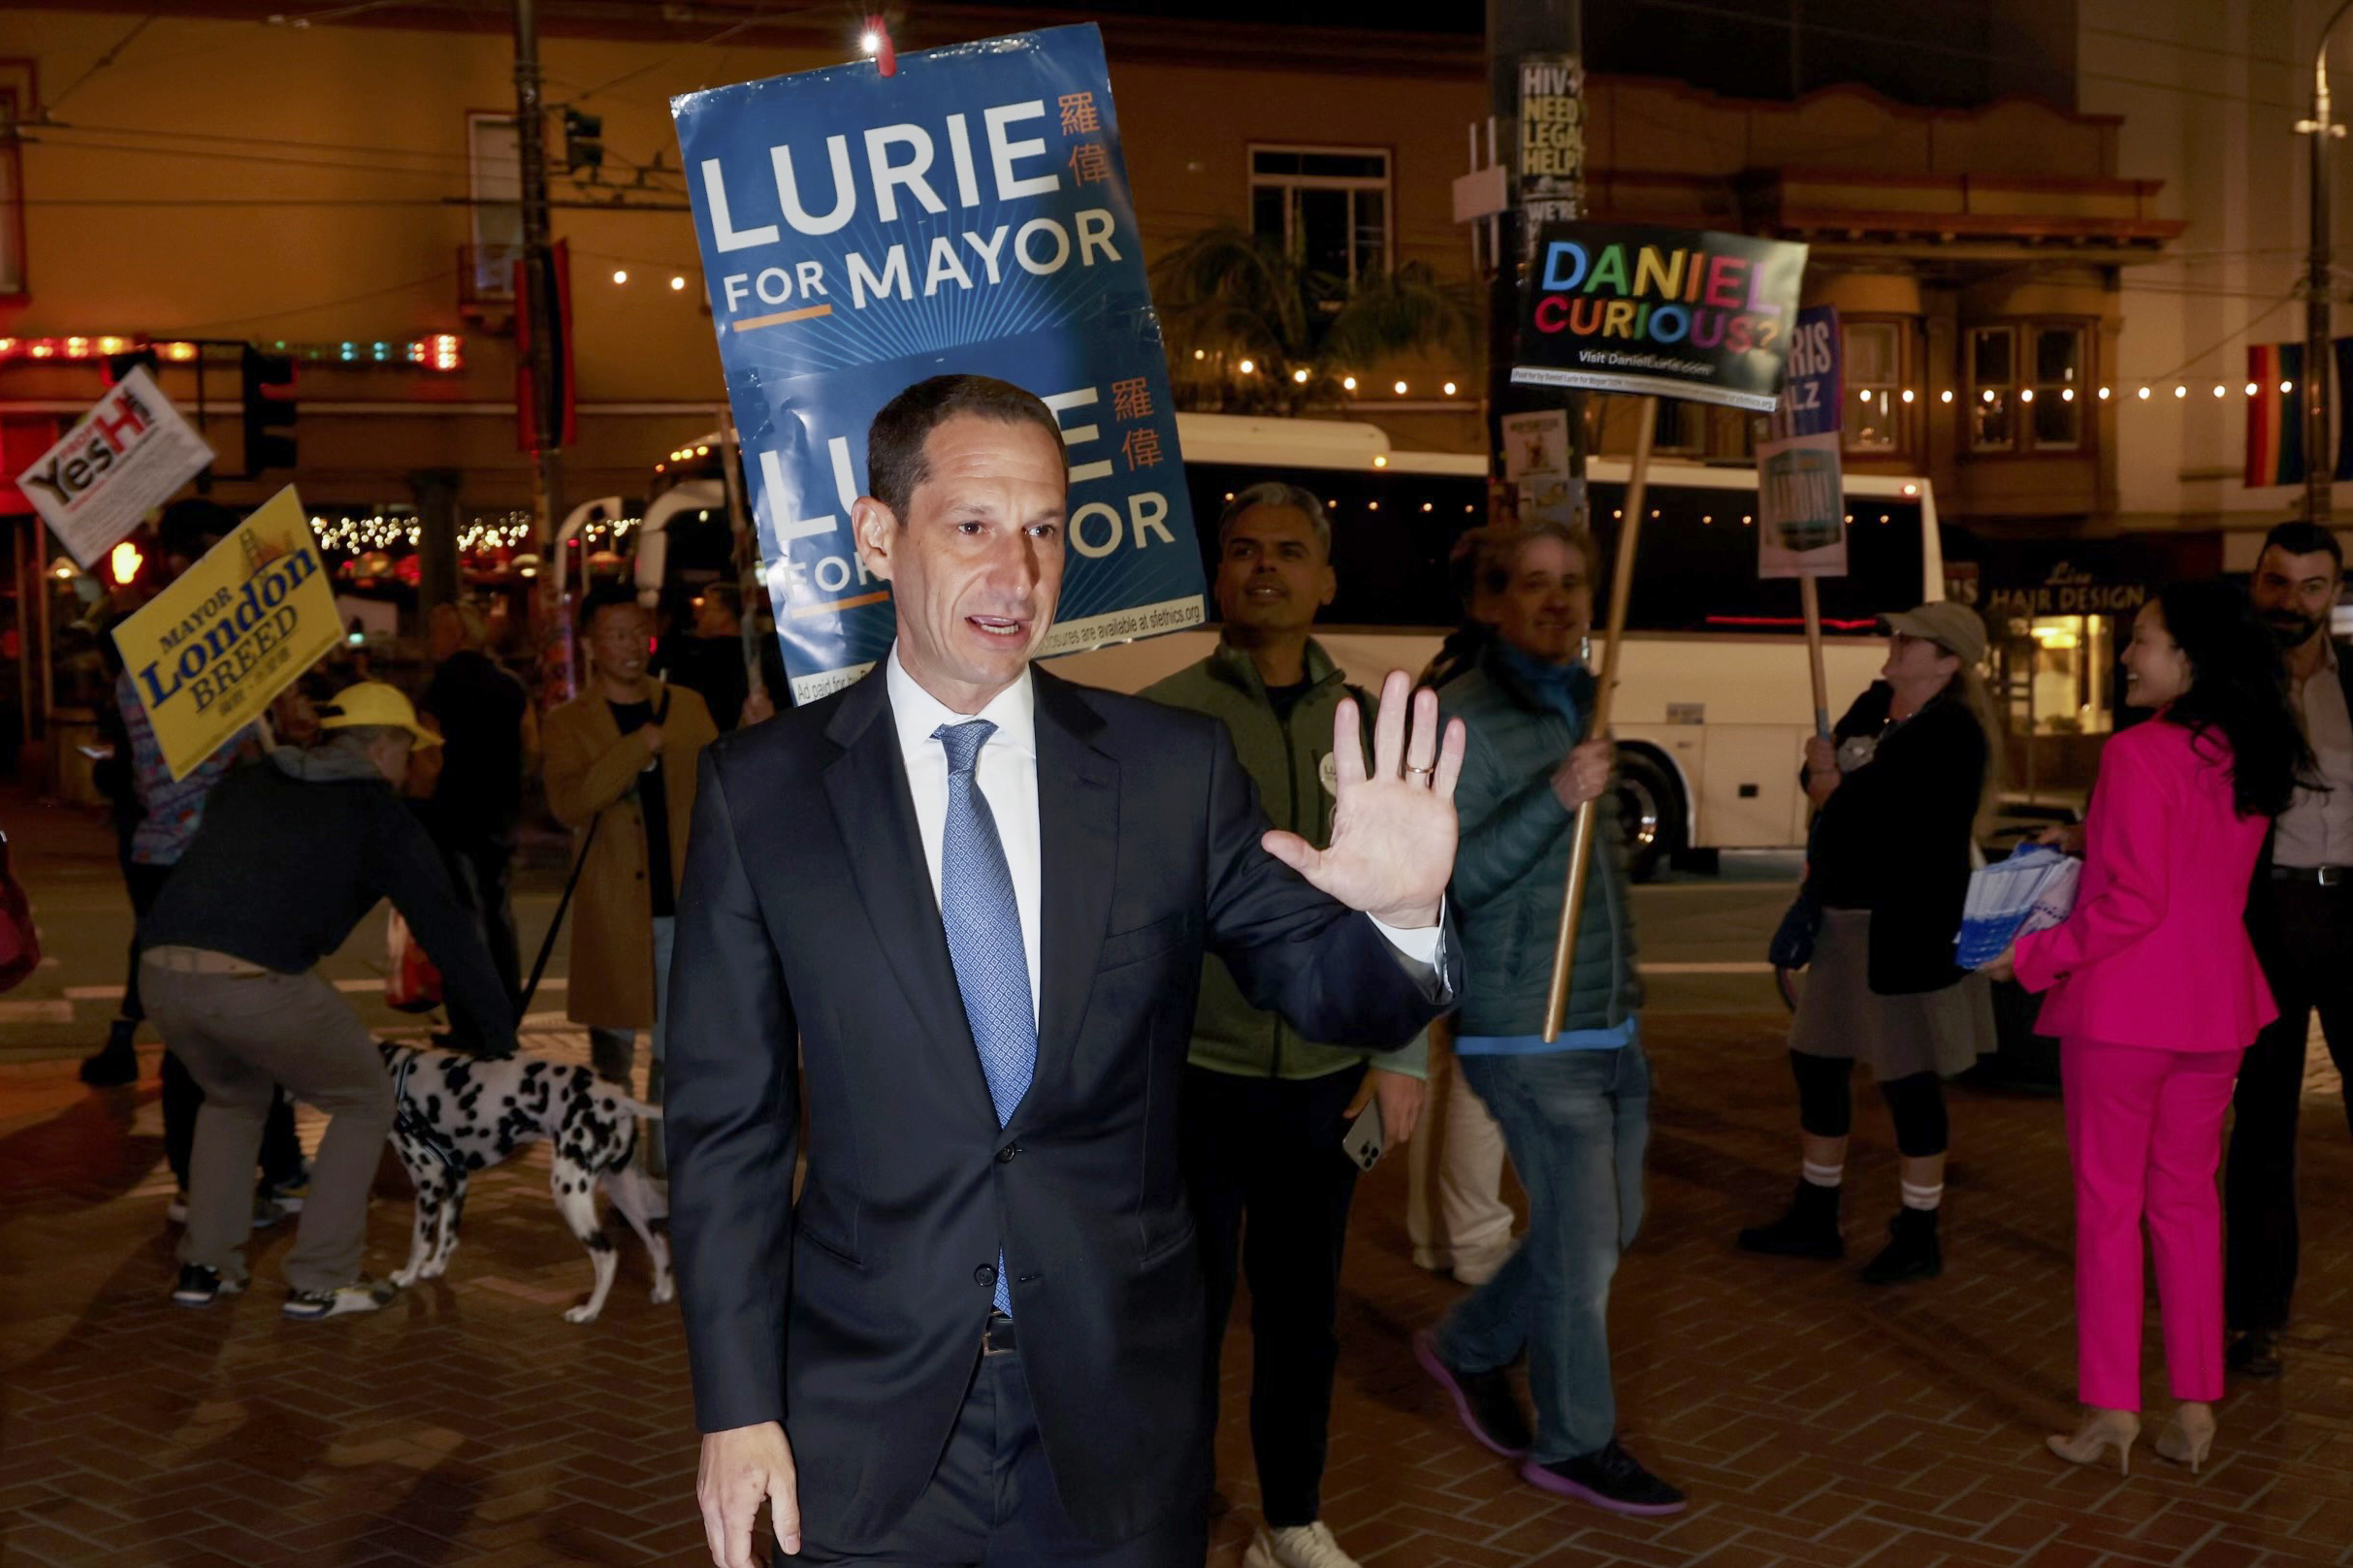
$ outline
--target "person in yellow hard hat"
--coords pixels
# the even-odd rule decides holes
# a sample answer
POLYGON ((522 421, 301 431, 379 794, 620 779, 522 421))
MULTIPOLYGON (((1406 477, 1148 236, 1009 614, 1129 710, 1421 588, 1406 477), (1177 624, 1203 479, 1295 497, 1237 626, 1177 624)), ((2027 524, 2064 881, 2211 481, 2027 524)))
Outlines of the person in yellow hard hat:
POLYGON ((373 1038, 315 967, 381 899, 389 898, 441 970, 450 1006, 492 1058, 514 1053, 514 1013, 471 917, 458 898, 439 855, 399 793, 414 751, 440 745, 397 688, 369 681, 344 688, 319 708, 319 744, 273 752, 268 764, 235 772, 214 790, 203 824, 144 926, 144 980, 150 1016, 207 1094, 197 1121, 176 1303, 199 1308, 244 1288, 249 1179, 274 1083, 329 1114, 295 1245, 285 1260, 285 1316, 302 1321, 376 1310, 391 1293, 360 1272, 369 1189, 394 1115, 394 1091, 373 1038))

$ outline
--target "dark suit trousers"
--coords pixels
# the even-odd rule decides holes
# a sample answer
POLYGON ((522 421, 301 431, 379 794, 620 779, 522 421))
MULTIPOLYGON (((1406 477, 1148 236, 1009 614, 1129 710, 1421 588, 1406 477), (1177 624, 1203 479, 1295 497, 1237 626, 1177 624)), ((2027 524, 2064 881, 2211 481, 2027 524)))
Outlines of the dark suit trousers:
MULTIPOLYGON (((1158 1525, 1124 1542, 1107 1545, 1085 1538, 1063 1510, 1043 1446, 1019 1351, 981 1356, 976 1342, 977 1365, 958 1416, 930 1482, 905 1517, 881 1541, 857 1550, 842 1550, 809 1536, 795 1561, 820 1568, 836 1563, 870 1568, 1199 1568, 1208 1552, 1208 1520, 1204 1497, 1171 1498, 1171 1509, 1158 1525)), ((1051 1355, 1051 1346, 1028 1354, 1051 1355)))
POLYGON ((1347 1129, 1342 1113, 1365 1074, 1362 1066, 1304 1081, 1245 1076, 1187 1067, 1181 1113, 1181 1158, 1195 1214, 1208 1302, 1209 1403, 1216 1410, 1219 1356, 1240 1275, 1246 1274, 1251 1297, 1252 1365, 1250 1426, 1265 1520, 1273 1527, 1298 1526, 1317 1520, 1338 1352, 1336 1323, 1340 1264, 1357 1169, 1338 1147, 1347 1129))
MULTIPOLYGON (((2317 1008, 2329 1051, 2353 1086, 2353 884, 2326 888, 2306 882, 2273 880, 2259 886, 2249 924, 2280 1014, 2245 1054, 2235 1095, 2235 1118, 2226 1166, 2226 1320, 2233 1330, 2275 1329, 2286 1325, 2298 1269, 2299 1241, 2296 1203, 2297 1132, 2310 1018, 2317 1008)), ((2348 1088, 2346 1111, 2353 1123, 2353 1087, 2348 1088)))

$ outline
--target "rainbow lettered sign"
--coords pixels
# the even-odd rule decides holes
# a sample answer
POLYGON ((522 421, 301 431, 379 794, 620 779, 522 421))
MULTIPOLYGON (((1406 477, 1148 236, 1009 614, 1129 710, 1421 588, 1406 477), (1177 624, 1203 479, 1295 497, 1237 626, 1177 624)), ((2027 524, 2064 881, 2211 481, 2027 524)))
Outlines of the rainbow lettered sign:
POLYGON ((1547 224, 1523 291, 1525 304, 1511 379, 1516 383, 1666 396, 1770 412, 1780 391, 1807 251, 1806 245, 1714 232, 1616 224, 1547 224))

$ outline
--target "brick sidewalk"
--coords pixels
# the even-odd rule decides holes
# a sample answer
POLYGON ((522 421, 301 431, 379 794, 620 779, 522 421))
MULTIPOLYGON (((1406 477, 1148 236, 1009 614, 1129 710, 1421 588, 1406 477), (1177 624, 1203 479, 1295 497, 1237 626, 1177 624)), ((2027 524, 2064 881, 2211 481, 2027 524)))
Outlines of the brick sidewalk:
MULTIPOLYGON (((1743 1257, 1728 1234, 1786 1196, 1793 1117, 1773 1017, 1654 1017, 1658 1080, 1650 1227, 1621 1273, 1615 1310, 1621 1402, 1632 1446, 1696 1499, 1681 1520, 1636 1523, 1538 1496, 1462 1435, 1408 1358, 1404 1338, 1457 1294, 1407 1263, 1399 1162, 1385 1164, 1361 1194, 1348 1271, 1327 1520, 1370 1568, 1514 1568, 1523 1563, 1763 1568, 1769 1564, 2288 1566, 2353 1562, 2353 1153, 2341 1116, 2316 1105, 2306 1117, 2306 1272, 2284 1382, 2233 1387, 2213 1464, 2196 1480, 2143 1451, 2131 1479, 2059 1465, 2040 1442, 2073 1418, 2068 1183, 2056 1102, 1957 1093, 1945 1280, 1869 1294, 1845 1269, 1743 1257)), ((298 1326, 274 1314, 275 1233, 255 1248, 263 1294, 207 1313, 175 1310, 152 1090, 93 1097, 53 1062, 0 1070, 0 1562, 77 1565, 696 1564, 706 1560, 693 1505, 686 1366, 675 1312, 647 1302, 644 1256, 629 1239, 603 1320, 574 1328, 558 1314, 586 1290, 590 1268, 547 1201, 544 1154, 478 1180, 450 1278, 408 1293, 379 1317, 298 1326)), ((1229 1344, 1215 1568, 1232 1568, 1257 1516, 1241 1415, 1247 1339, 1229 1344)), ((1867 1247, 1894 1192, 1883 1114, 1866 1105, 1851 1183, 1850 1244, 1867 1247)), ((384 1200, 371 1218, 371 1262, 388 1269, 405 1254, 406 1204, 384 1200)), ((2152 1408, 2164 1405, 2152 1334, 2152 1408)))

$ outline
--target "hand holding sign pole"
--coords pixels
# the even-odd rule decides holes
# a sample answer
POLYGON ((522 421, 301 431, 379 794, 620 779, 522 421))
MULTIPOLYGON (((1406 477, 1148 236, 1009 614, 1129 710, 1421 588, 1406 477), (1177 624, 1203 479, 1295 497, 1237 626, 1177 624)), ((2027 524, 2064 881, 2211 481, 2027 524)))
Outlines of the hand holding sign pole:
MULTIPOLYGON (((1629 225, 1570 223, 1544 227, 1531 270, 1511 378, 1514 382, 1642 395, 1636 442, 1613 572, 1604 648, 1591 734, 1606 734, 1628 614, 1660 394, 1764 412, 1773 409, 1780 392, 1806 253, 1806 246, 1733 235, 1629 225)), ((1548 1044, 1559 1038, 1597 822, 1597 802, 1588 801, 1578 809, 1542 1035, 1548 1044)))

